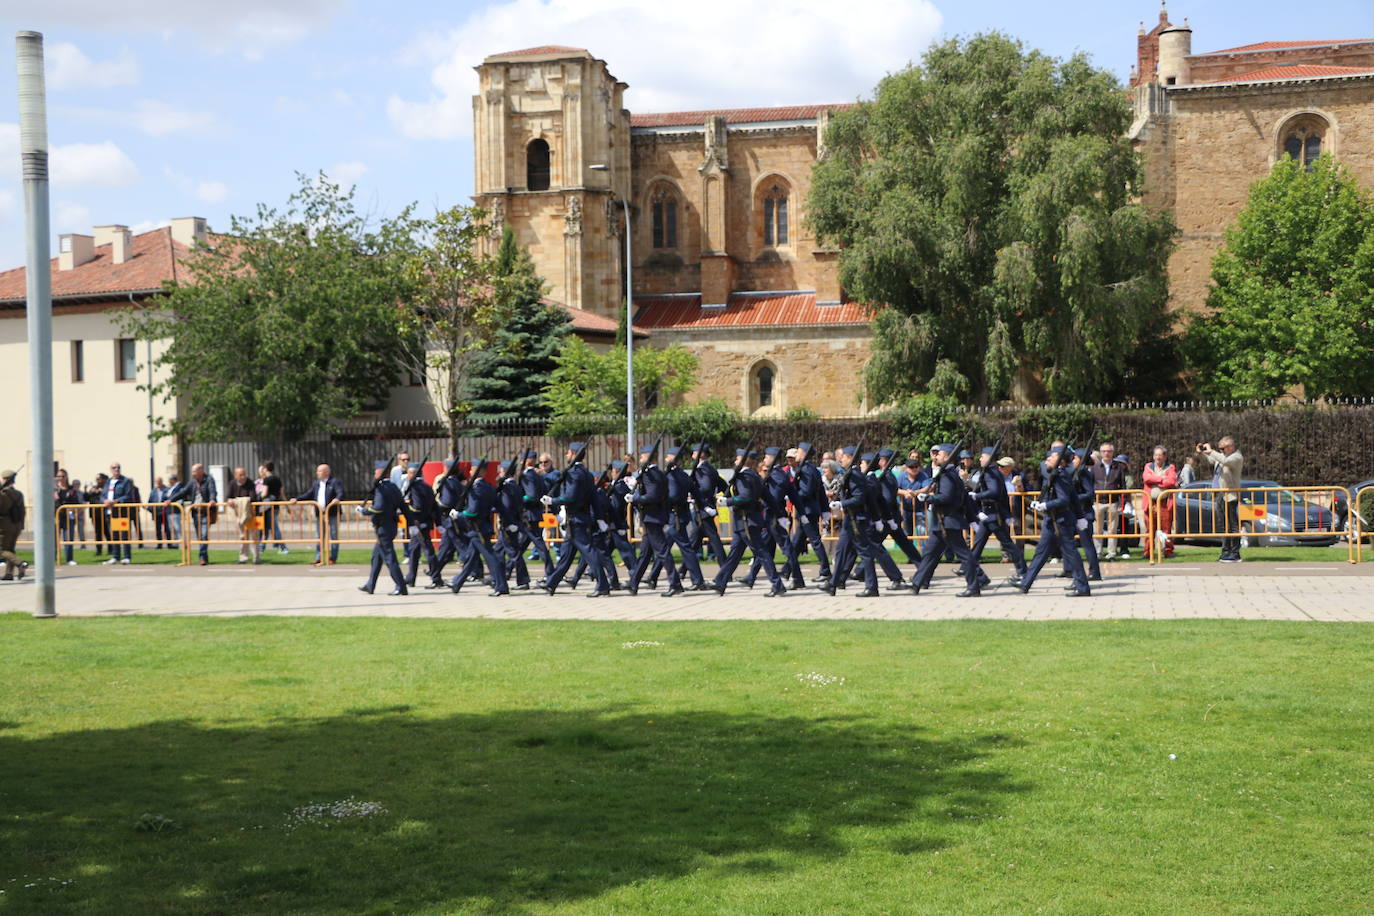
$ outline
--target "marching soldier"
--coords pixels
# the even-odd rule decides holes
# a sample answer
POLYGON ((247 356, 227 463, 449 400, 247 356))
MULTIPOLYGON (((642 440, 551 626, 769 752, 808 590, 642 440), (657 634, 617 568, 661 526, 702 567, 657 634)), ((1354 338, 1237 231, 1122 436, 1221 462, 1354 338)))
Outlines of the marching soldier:
POLYGON ((964 482, 950 463, 956 447, 950 443, 938 445, 935 454, 936 474, 931 492, 919 494, 918 499, 928 504, 933 510, 934 519, 923 554, 923 558, 912 583, 913 594, 919 594, 920 590, 927 587, 943 554, 951 552, 965 571, 966 588, 957 597, 976 597, 980 595, 981 581, 986 577, 980 566, 975 562, 964 539, 964 531, 968 527, 965 514, 968 491, 964 482))
MULTIPOLYGON (((805 589, 806 584, 801 571, 795 546, 790 535, 791 520, 786 506, 796 498, 796 489, 788 469, 780 459, 783 451, 778 447, 765 448, 763 505, 765 524, 761 535, 763 550, 772 558, 775 548, 781 548, 784 556, 783 574, 792 576, 792 589, 805 589)), ((762 565, 762 556, 755 552, 748 575, 738 580, 741 584, 751 589, 762 565)))
POLYGON ((717 496, 727 494, 728 486, 710 461, 710 445, 703 442, 692 446, 692 456, 695 463, 692 475, 694 483, 695 523, 691 548, 699 557, 703 542, 709 546, 712 556, 718 564, 723 562, 726 552, 721 541, 717 524, 717 496))
POLYGON ((820 531, 822 516, 827 514, 825 488, 820 470, 811 460, 813 448, 812 443, 802 442, 798 446, 798 466, 796 470, 796 492, 794 503, 797 513, 796 524, 791 534, 794 552, 799 557, 804 542, 809 543, 819 562, 819 575, 812 581, 817 584, 830 580, 831 575, 830 561, 820 531))
POLYGON ((1077 521, 1081 517, 1072 482, 1067 471, 1060 467, 1067 449, 1061 444, 1052 448, 1041 466, 1043 485, 1040 498, 1030 503, 1033 509, 1042 514, 1040 539, 1028 568, 1021 578, 1020 591, 1027 593, 1055 548, 1059 550, 1064 564, 1073 578, 1073 586, 1065 592, 1069 597, 1084 597, 1090 595, 1090 586, 1074 542, 1077 521))
MULTIPOLYGON (((879 594, 876 575, 876 550, 869 533, 870 507, 869 479, 862 471, 861 457, 857 455, 857 446, 847 446, 840 450, 839 457, 845 472, 838 497, 829 504, 831 511, 844 510, 844 521, 832 568, 832 579, 820 587, 832 596, 843 585, 855 563, 859 564, 866 587, 858 597, 875 597, 879 594)), ((862 458, 872 459, 873 455, 867 452, 862 458)))
POLYGON ((395 553, 394 540, 398 533, 397 520, 398 513, 405 511, 405 504, 398 486, 382 476, 391 462, 377 461, 375 465, 373 490, 370 502, 357 507, 357 512, 368 517, 373 525, 376 537, 371 560, 370 574, 366 584, 358 587, 360 591, 372 595, 383 564, 385 565, 395 585, 390 595, 403 596, 408 594, 406 583, 395 553))
MULTIPOLYGON (((592 533, 592 539, 602 560, 605 576, 610 585, 611 590, 619 590, 622 586, 615 566, 613 553, 614 545, 611 535, 613 530, 614 514, 613 502, 608 482, 611 464, 596 478, 592 501, 595 527, 592 533)), ((587 568, 586 558, 582 557, 569 580, 569 587, 575 589, 587 568)), ((633 571, 632 566, 627 569, 627 574, 633 571)))
MULTIPOLYGON (((1095 514, 1095 484, 1091 468, 1094 462, 1087 448, 1073 450, 1070 478, 1074 481, 1079 516, 1074 523, 1075 540, 1082 547, 1085 560, 1084 566, 1090 581, 1101 581, 1100 561, 1092 533, 1092 527, 1095 514)), ((1060 578, 1069 578, 1072 574, 1065 570, 1060 573, 1060 578)))
POLYGON ((559 583, 572 567, 573 556, 583 557, 596 578, 596 587, 587 597, 603 597, 611 594, 600 554, 593 541, 591 533, 596 526, 593 511, 593 494, 595 483, 591 473, 582 463, 586 443, 572 442, 567 451, 568 469, 561 475, 559 495, 546 494, 540 498, 543 505, 550 508, 558 506, 565 510, 567 521, 567 539, 551 576, 537 584, 553 596, 559 583))
POLYGON ((467 559, 467 545, 452 514, 462 499, 464 484, 459 472, 456 458, 444 461, 445 472, 435 480, 436 516, 441 532, 440 544, 430 570, 431 583, 425 588, 435 589, 444 587, 443 570, 456 556, 465 563, 467 559))
MULTIPOLYGON (((549 492, 547 477, 541 473, 541 459, 538 453, 531 449, 524 453, 524 469, 521 475, 520 481, 523 492, 523 504, 526 511, 526 526, 528 533, 521 538, 528 537, 531 545, 544 563, 544 579, 551 575, 554 563, 550 550, 543 537, 542 523, 544 507, 540 499, 549 492)), ((521 550, 522 556, 525 547, 522 543, 521 550)))
MULTIPOLYGON (((899 494, 900 485, 896 470, 893 466, 895 452, 891 449, 883 448, 877 453, 878 461, 878 469, 873 475, 879 485, 883 515, 888 535, 912 564, 919 564, 921 560, 920 552, 905 531, 899 494)), ((878 545, 882 546, 882 538, 878 537, 878 545)))
POLYGON ((23 494, 14 487, 17 471, 7 469, 0 472, 0 559, 5 563, 5 571, 0 580, 7 581, 24 577, 28 564, 20 560, 14 551, 25 520, 25 511, 23 494))
POLYGON ((974 527, 975 537, 972 553, 975 563, 981 564, 983 552, 990 537, 996 536, 1004 554, 1012 559, 1016 573, 1009 583, 1018 586, 1027 569, 1023 548, 1013 539, 1010 527, 1012 515, 1007 477, 1002 468, 1011 466, 1011 459, 1001 459, 994 462, 996 447, 985 447, 980 455, 981 471, 976 477, 977 483, 973 497, 978 506, 974 527))
POLYGON ((632 573, 638 562, 636 549, 630 537, 630 501, 631 483, 627 462, 615 459, 611 462, 612 474, 612 481, 610 489, 611 516, 610 521, 611 528, 610 535, 612 544, 619 554, 628 575, 632 573))
POLYGON ((505 568, 508 578, 513 570, 516 590, 529 590, 530 578, 523 551, 533 539, 525 532, 525 521, 527 514, 524 503, 524 490, 516 469, 517 455, 503 470, 496 487, 496 506, 501 528, 497 540, 497 550, 503 555, 505 568))
POLYGON ((655 571, 666 570, 668 575, 668 590, 662 593, 663 597, 670 597, 683 593, 682 583, 672 557, 671 546, 667 530, 670 519, 669 481, 667 475, 654 461, 656 449, 654 445, 646 445, 641 450, 640 472, 637 485, 631 496, 632 503, 639 509, 643 529, 642 552, 627 589, 631 595, 637 594, 640 583, 652 563, 655 571))
POLYGON ((691 590, 702 590, 706 588, 700 564, 700 559, 690 530, 693 520, 693 506, 696 500, 696 485, 693 476, 683 469, 678 459, 682 451, 681 446, 673 446, 667 450, 666 470, 670 511, 670 522, 667 531, 671 545, 676 545, 682 557, 682 567, 679 571, 680 580, 684 569, 691 582, 691 590))
POLYGON ((739 564, 746 548, 761 557, 763 569, 773 585, 767 597, 783 596, 786 591, 773 560, 772 551, 764 549, 764 530, 766 523, 763 511, 764 482, 750 463, 758 460, 757 452, 740 448, 736 454, 736 472, 726 504, 731 508, 732 544, 725 560, 721 565, 713 586, 718 595, 723 596, 732 575, 739 564))
POLYGON ((863 488, 862 504, 857 511, 854 528, 863 538, 850 538, 843 562, 839 561, 839 551, 837 547, 837 587, 842 588, 851 575, 856 561, 870 563, 881 568, 889 580, 889 589, 895 590, 907 587, 899 568, 883 545, 885 538, 882 522, 885 513, 877 479, 868 475, 878 456, 874 453, 864 453, 858 460, 858 474, 862 479, 856 483, 863 488))
POLYGON ((451 591, 457 595, 468 579, 480 580, 482 563, 487 567, 493 590, 490 597, 503 596, 509 594, 504 565, 500 556, 492 550, 491 541, 493 537, 492 517, 496 504, 496 490, 484 477, 487 463, 486 459, 479 459, 474 466, 462 500, 464 506, 450 510, 450 517, 457 523, 460 537, 465 539, 470 549, 459 573, 450 584, 451 591))
POLYGON ((421 464, 413 462, 408 464, 402 484, 402 494, 409 509, 413 524, 409 532, 410 537, 406 547, 407 563, 406 584, 411 587, 415 587, 421 554, 425 556, 428 564, 427 575, 431 575, 436 562, 436 553, 431 535, 434 527, 436 504, 434 490, 424 481, 421 464))

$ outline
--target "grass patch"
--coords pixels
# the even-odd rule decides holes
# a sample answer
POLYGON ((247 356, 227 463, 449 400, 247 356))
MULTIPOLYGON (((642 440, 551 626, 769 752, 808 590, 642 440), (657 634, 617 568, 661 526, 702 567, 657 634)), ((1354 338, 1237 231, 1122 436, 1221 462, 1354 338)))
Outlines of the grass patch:
POLYGON ((1374 730, 1374 626, 1250 622, 952 623, 814 622, 644 623, 138 618, 42 621, 3 615, 6 675, 0 698, 0 912, 177 914, 1003 912, 1362 911, 1374 897, 1374 759, 1368 737, 1374 730))

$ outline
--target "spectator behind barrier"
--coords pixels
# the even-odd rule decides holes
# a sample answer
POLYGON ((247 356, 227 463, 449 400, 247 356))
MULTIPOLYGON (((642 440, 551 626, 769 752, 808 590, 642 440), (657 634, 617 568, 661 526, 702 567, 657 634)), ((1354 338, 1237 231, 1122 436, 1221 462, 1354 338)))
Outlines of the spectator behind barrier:
MULTIPOLYGON (((1243 468, 1243 458, 1231 436, 1224 436, 1215 449, 1208 443, 1199 443, 1196 448, 1201 460, 1208 462, 1213 470, 1213 487, 1217 490, 1239 490, 1243 468)), ((1241 562, 1240 552, 1239 493, 1216 493, 1216 529, 1224 534, 1219 562, 1234 563, 1241 562)))
MULTIPOLYGON (((1124 496, 1101 496, 1096 499, 1093 509, 1094 513, 1093 525, 1094 533, 1098 540, 1097 550, 1107 560, 1115 559, 1118 555, 1117 541, 1102 536, 1120 533, 1120 517, 1124 496)), ((1103 442, 1099 449, 1100 460, 1095 462, 1090 469, 1095 491, 1112 490, 1122 490, 1126 488, 1124 467, 1115 461, 1116 449, 1112 442, 1103 442)), ((1130 556, 1124 549, 1119 552, 1124 557, 1130 556)))
POLYGON ((1179 473, 1177 468, 1169 462, 1167 449, 1160 444, 1154 447, 1152 460, 1143 467, 1142 482, 1145 496, 1146 528, 1147 536, 1158 542, 1166 558, 1174 556, 1174 545, 1170 535, 1173 529, 1174 496, 1162 496, 1162 491, 1177 488, 1179 484, 1179 473), (1159 520, 1158 531, 1153 530, 1156 512, 1159 520))

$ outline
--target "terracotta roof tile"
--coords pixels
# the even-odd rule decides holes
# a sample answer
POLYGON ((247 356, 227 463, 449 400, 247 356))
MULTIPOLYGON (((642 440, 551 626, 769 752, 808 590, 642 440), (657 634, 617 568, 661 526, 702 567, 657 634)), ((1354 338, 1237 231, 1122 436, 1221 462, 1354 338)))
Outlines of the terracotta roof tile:
POLYGON ((727 123, 754 123, 776 121, 790 121, 816 119, 824 110, 840 110, 853 107, 853 103, 784 106, 780 107, 702 110, 661 113, 649 113, 631 114, 631 127, 668 127, 701 126, 710 116, 722 116, 727 123))
POLYGON ((1269 66, 1242 74, 1209 81, 1214 83, 1247 82, 1363 74, 1374 74, 1374 67, 1354 67, 1323 65, 1269 66))
POLYGON ((1369 42, 1374 39, 1362 39, 1287 41, 1266 41, 1210 52, 1203 56, 1218 54, 1232 54, 1311 47, 1353 44, 1369 42))
POLYGON ((866 323, 871 319, 868 309, 860 303, 850 301, 832 305, 817 305, 816 293, 809 291, 742 293, 732 294, 726 306, 702 308, 700 295, 648 296, 636 297, 637 310, 635 324, 637 328, 662 329, 761 326, 781 326, 866 323))
POLYGON ((488 59, 493 58, 527 56, 533 56, 560 53, 589 53, 587 49, 560 45, 545 45, 491 55, 488 59))
MULTIPOLYGON (((186 246, 172 240, 170 228, 164 227, 133 236, 130 247, 131 255, 123 264, 112 264, 110 244, 97 246, 92 260, 66 271, 59 270, 59 258, 53 257, 50 262, 52 296, 54 300, 90 296, 100 296, 161 288, 164 282, 178 279, 177 264, 191 254, 186 246)), ((26 295, 26 269, 21 267, 0 272, 0 300, 23 300, 26 295)))

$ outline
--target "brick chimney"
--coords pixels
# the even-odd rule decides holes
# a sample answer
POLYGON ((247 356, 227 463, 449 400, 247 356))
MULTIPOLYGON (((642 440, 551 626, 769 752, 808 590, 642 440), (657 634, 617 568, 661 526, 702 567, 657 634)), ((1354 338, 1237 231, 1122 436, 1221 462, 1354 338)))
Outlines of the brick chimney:
POLYGON ((59 270, 66 271, 91 261, 94 257, 94 241, 92 236, 77 234, 64 234, 59 236, 59 270))
POLYGON ((111 264, 121 264, 128 260, 131 255, 131 235, 127 226, 116 224, 94 227, 94 245, 98 247, 107 244, 111 245, 111 264))
POLYGON ((206 219, 198 217, 183 217, 171 219, 171 231, 173 240, 189 247, 193 247, 197 244, 207 244, 207 232, 206 219))

